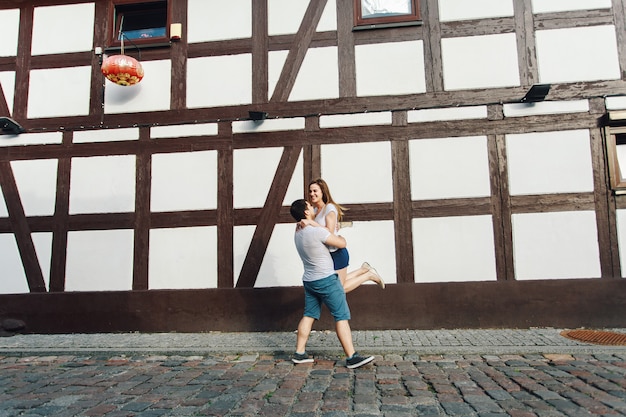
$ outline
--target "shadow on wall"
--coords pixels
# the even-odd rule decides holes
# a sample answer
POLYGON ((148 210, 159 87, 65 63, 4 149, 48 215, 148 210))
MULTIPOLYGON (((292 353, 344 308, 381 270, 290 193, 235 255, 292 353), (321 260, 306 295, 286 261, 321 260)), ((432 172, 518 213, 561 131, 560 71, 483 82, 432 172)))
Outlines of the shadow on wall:
POLYGON ((142 90, 142 85, 140 84, 135 85, 131 86, 119 86, 113 83, 107 82, 105 89, 110 89, 106 97, 110 104, 114 105, 123 104, 133 101, 137 97, 139 96, 142 90))

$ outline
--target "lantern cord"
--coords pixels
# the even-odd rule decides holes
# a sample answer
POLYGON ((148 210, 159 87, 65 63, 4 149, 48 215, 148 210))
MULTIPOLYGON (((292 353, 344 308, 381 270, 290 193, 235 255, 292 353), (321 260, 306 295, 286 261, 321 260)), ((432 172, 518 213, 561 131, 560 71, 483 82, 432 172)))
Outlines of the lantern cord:
POLYGON ((141 51, 139 47, 129 38, 123 33, 122 34, 121 49, 121 53, 124 54, 123 38, 126 37, 126 38, 130 44, 131 44, 134 46, 138 53, 138 59, 141 60, 141 51))
POLYGON ((124 15, 122 15, 120 20, 120 24, 118 38, 120 39, 121 43, 121 54, 124 55, 124 35, 123 31, 124 15))
POLYGON ((125 38, 136 48, 138 52, 139 60, 141 60, 141 51, 139 47, 129 38, 126 35, 123 31, 124 15, 122 15, 120 21, 120 25, 118 37, 120 39, 121 45, 121 54, 124 55, 124 38, 125 38))

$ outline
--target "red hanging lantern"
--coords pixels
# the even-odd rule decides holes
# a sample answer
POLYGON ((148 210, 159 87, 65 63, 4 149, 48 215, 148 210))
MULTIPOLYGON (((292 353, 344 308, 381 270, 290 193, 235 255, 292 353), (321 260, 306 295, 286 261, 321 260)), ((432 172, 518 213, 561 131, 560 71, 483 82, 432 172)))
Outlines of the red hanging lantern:
POLYGON ((139 61, 132 57, 125 55, 114 55, 106 58, 103 62, 101 69, 102 72, 108 80, 122 86, 130 86, 139 83, 142 79, 144 75, 144 71, 139 61))

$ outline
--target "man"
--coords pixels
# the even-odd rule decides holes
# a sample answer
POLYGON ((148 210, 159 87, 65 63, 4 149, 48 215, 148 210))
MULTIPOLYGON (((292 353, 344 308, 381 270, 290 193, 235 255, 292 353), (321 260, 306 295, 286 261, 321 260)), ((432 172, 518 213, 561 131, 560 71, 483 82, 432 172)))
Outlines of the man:
MULTIPOLYGON (((349 324, 350 312, 343 287, 335 271, 332 258, 326 245, 341 248, 347 247, 344 237, 332 234, 324 227, 302 226, 298 224, 294 238, 296 248, 304 266, 304 273, 302 278, 305 292, 305 303, 303 316, 298 326, 296 352, 291 360, 295 363, 309 363, 314 361, 306 352, 306 345, 314 322, 320 318, 322 304, 326 305, 335 319, 337 336, 347 356, 346 366, 351 369, 357 368, 374 360, 374 356, 362 357, 355 351, 349 324)), ((315 216, 313 208, 308 201, 301 199, 293 202, 290 211, 293 218, 298 222, 304 219, 312 220, 315 216)))

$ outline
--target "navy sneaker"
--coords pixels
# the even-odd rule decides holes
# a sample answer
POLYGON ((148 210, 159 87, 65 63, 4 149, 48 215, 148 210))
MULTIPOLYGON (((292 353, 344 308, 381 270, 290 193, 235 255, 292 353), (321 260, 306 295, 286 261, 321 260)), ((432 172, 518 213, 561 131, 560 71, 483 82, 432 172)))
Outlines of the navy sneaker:
POLYGON ((310 363, 314 362, 313 358, 310 358, 306 352, 304 354, 296 353, 294 354, 292 358, 292 362, 299 364, 306 363, 310 363))
POLYGON ((346 364, 347 368, 354 369, 362 366, 373 361, 374 360, 374 356, 364 357, 360 356, 359 354, 355 352, 350 358, 346 359, 346 364))

